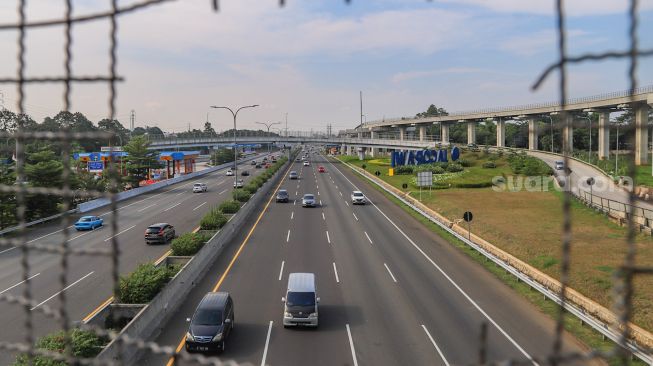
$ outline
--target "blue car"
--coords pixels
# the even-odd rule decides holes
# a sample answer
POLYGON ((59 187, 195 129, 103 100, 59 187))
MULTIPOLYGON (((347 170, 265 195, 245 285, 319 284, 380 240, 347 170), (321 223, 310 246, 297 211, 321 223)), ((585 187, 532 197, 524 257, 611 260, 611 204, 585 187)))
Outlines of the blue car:
POLYGON ((92 230, 96 228, 101 227, 103 224, 103 219, 97 216, 82 216, 74 225, 75 229, 79 231, 80 230, 92 230))

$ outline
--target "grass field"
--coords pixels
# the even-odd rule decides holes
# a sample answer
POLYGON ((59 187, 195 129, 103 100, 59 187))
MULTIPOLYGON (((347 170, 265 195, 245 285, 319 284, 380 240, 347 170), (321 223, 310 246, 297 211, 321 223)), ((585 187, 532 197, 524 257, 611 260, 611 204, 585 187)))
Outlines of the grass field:
MULTIPOLYGON (((555 278, 559 278, 560 272, 562 234, 562 194, 554 190, 539 192, 497 192, 489 188, 450 188, 433 191, 431 195, 422 192, 423 202, 450 219, 460 219, 465 211, 473 212, 472 230, 485 239, 555 278)), ((623 260, 626 249, 625 242, 627 229, 614 224, 601 214, 573 201, 572 212, 571 286, 577 290, 608 308, 612 308, 613 297, 612 288, 613 276, 623 260)), ((634 312, 633 322, 649 330, 653 330, 653 276, 641 275, 635 279, 634 312)), ((368 171, 374 172, 377 168, 384 173, 380 177, 398 188, 411 180, 411 176, 404 175, 387 177, 387 166, 382 166, 369 161, 362 162, 350 157, 342 157, 358 166, 366 164, 368 171)), ((492 179, 484 172, 490 170, 497 174, 505 173, 510 174, 510 169, 497 163, 497 169, 484 169, 474 165, 465 173, 453 179, 464 182, 492 179)), ((638 264, 653 264, 653 240, 650 236, 636 235, 638 264)), ((414 197, 418 197, 418 193, 410 184, 408 189, 414 197)))

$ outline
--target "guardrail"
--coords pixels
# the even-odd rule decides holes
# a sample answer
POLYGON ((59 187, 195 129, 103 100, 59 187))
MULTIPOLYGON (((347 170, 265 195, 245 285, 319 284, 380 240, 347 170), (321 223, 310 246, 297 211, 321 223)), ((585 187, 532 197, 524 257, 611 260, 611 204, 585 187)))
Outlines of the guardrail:
MULTIPOLYGON (((559 305, 564 305, 565 310, 572 314, 618 345, 621 340, 621 333, 611 325, 617 323, 617 318, 612 312, 572 289, 568 288, 566 300, 564 304, 558 294, 560 286, 559 282, 509 254, 495 247, 474 234, 469 235, 475 240, 467 239, 467 230, 451 222, 438 214, 432 215, 428 211, 433 211, 416 200, 412 202, 396 192, 394 187, 387 188, 388 184, 350 164, 342 162, 354 171, 397 199, 410 208, 420 214, 487 258, 503 269, 559 305)), ((653 365, 653 356, 646 349, 653 349, 653 334, 633 324, 629 324, 631 339, 626 340, 626 348, 635 356, 648 364, 653 365)))
MULTIPOLYGON (((65 215, 71 214, 77 212, 77 208, 71 210, 40 219, 30 222, 25 224, 25 227, 29 227, 35 225, 63 217, 65 215)), ((15 227, 11 227, 1 230, 0 232, 0 236, 20 229, 20 226, 13 226, 15 227)))

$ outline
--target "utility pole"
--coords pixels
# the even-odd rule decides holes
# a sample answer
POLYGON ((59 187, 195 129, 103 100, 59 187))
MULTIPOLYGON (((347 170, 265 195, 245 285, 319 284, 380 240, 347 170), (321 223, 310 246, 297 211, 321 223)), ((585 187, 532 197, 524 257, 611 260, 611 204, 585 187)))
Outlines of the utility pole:
POLYGON ((130 132, 133 132, 134 128, 135 118, 135 112, 132 108, 130 115, 130 132))
POLYGON ((362 127, 363 121, 363 104, 362 95, 362 91, 360 91, 360 123, 362 127))
POLYGON ((286 139, 288 136, 288 114, 286 111, 285 116, 285 125, 286 139))

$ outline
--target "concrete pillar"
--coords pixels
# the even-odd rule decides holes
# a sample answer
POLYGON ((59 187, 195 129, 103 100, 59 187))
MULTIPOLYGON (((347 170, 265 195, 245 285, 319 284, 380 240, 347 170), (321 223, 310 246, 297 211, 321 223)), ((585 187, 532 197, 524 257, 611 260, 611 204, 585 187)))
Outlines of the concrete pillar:
POLYGON ((426 126, 419 126, 419 139, 420 141, 424 141, 426 138, 426 126))
POLYGON ((358 139, 362 139, 363 138, 363 134, 362 132, 358 132, 357 135, 358 139))
POLYGON ((406 127, 404 126, 400 126, 399 128, 400 136, 400 140, 405 140, 406 134, 406 127))
POLYGON ((496 132, 497 138, 496 136, 497 143, 496 147, 505 147, 505 121, 504 121, 500 119, 496 122, 497 124, 496 132))
POLYGON ((476 144, 476 126, 477 122, 468 122, 467 125, 467 143, 470 144, 476 144))
POLYGON ((570 114, 566 114, 566 118, 562 121, 563 125, 563 132, 562 134, 563 142, 562 149, 563 147, 563 152, 566 151, 569 153, 573 152, 573 116, 570 114))
POLYGON ((440 123, 441 129, 441 142, 444 143, 449 143, 449 126, 447 123, 443 122, 440 123))
POLYGON ((357 151, 359 160, 364 160, 365 158, 365 147, 360 147, 356 149, 358 150, 357 151))
POLYGON ((340 154, 346 154, 346 145, 344 144, 342 144, 340 150, 340 154))
MULTIPOLYGON (((371 147, 370 150, 370 155, 373 157, 375 157, 379 155, 379 149, 375 147, 371 147)), ((370 138, 373 140, 377 138, 378 133, 372 130, 371 132, 370 130, 370 138)))
POLYGON ((609 159, 609 145, 610 139, 609 120, 610 112, 600 112, 598 121, 599 123, 599 135, 598 152, 598 156, 600 160, 609 159))
POLYGON ((528 132, 529 150, 538 150, 538 122, 535 118, 531 118, 529 119, 528 120, 528 132))
POLYGON ((648 163, 648 116, 649 106, 646 104, 636 106, 633 111, 635 115, 635 126, 636 130, 635 137, 636 138, 635 145, 635 165, 642 165, 648 163))

